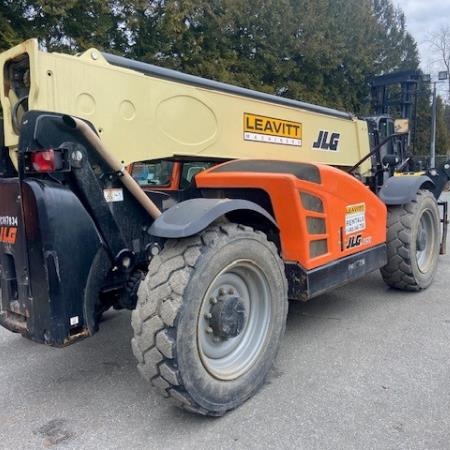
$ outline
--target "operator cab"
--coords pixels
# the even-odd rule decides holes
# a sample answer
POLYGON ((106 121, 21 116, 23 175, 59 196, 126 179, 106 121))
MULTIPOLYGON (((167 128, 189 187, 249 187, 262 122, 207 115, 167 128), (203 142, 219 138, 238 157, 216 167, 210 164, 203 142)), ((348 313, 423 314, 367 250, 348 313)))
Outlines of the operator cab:
POLYGON ((397 171, 403 171, 407 167, 409 160, 407 152, 409 144, 409 125, 407 119, 394 120, 391 116, 385 115, 365 117, 368 126, 371 151, 378 146, 381 147, 371 156, 373 179, 374 177, 374 188, 381 187, 385 182, 389 178, 397 171), (386 141, 383 145, 379 145, 386 141))
POLYGON ((147 194, 163 211, 186 198, 189 198, 189 194, 194 187, 194 179, 197 174, 202 172, 224 161, 184 161, 162 160, 149 160, 132 163, 128 168, 129 172, 147 194))

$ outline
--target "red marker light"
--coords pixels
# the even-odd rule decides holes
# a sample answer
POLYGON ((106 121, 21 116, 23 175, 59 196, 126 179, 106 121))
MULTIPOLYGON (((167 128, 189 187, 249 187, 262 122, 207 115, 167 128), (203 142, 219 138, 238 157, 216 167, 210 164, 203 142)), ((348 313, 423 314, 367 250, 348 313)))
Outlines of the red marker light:
POLYGON ((47 149, 49 150, 39 151, 31 153, 31 161, 33 168, 36 172, 40 172, 45 173, 50 172, 54 172, 56 168, 55 159, 55 154, 53 149, 47 149))

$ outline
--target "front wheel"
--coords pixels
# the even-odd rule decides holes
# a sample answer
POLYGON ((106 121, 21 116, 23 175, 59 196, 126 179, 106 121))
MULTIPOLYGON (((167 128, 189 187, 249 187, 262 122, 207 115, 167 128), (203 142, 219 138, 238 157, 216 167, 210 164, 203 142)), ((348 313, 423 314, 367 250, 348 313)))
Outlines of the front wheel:
POLYGON ((429 191, 421 190, 417 193, 416 199, 406 205, 389 207, 388 212, 387 243, 388 263, 380 270, 384 280, 391 287, 403 290, 417 291, 426 288, 431 284, 437 268, 440 240, 440 217, 437 203, 433 195, 429 191))
POLYGON ((206 415, 220 415, 238 406, 252 396, 261 386, 274 361, 284 331, 287 311, 287 285, 283 263, 274 244, 262 233, 241 225, 227 223, 210 227, 200 235, 187 239, 168 241, 160 255, 151 260, 148 274, 140 287, 137 307, 132 316, 134 335, 132 342, 133 351, 138 360, 138 367, 143 376, 161 391, 164 396, 174 399, 180 407, 206 415))

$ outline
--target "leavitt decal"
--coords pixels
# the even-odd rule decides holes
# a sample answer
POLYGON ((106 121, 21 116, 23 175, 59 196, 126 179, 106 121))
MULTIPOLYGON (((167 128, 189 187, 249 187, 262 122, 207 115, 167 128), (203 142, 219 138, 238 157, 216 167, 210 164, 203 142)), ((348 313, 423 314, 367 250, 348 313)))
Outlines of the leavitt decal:
POLYGON ((275 118, 274 118, 248 113, 244 113, 244 140, 261 142, 275 144, 298 146, 302 146, 302 123, 275 118))

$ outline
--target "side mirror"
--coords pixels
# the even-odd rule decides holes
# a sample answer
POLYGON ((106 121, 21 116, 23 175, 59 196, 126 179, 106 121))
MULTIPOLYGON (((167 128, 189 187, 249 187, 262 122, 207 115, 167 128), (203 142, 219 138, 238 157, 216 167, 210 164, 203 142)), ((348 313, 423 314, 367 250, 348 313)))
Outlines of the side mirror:
POLYGON ((394 155, 385 155, 383 158, 382 163, 384 167, 393 168, 397 166, 400 162, 400 158, 398 156, 394 155))

